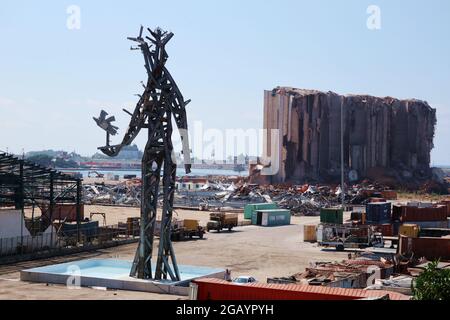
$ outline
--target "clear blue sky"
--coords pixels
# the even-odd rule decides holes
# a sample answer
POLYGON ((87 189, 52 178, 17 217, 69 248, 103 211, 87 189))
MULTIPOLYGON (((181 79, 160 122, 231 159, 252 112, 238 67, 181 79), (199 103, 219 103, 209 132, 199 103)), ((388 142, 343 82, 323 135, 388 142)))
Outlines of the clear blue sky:
POLYGON ((0 149, 17 152, 48 148, 72 150, 88 155, 96 152, 96 147, 104 143, 104 135, 91 119, 103 106, 117 117, 122 134, 128 120, 121 107, 133 108, 137 98, 132 95, 142 91, 139 82, 145 79, 142 56, 136 51, 128 51, 131 44, 125 37, 137 34, 140 24, 152 27, 160 26, 176 33, 169 46, 169 67, 185 97, 192 99, 188 112, 190 121, 202 120, 206 128, 262 128, 263 90, 282 85, 346 93, 361 93, 402 98, 416 98, 428 101, 438 112, 438 124, 432 160, 434 164, 449 164, 450 112, 450 2, 446 0, 416 1, 385 0, 233 1, 123 1, 119 2, 107 1, 2 1, 0 7, 0 149), (74 4, 81 8, 81 30, 70 30, 66 28, 67 7, 74 4), (373 4, 381 8, 381 30, 370 30, 366 27, 367 7, 373 4))

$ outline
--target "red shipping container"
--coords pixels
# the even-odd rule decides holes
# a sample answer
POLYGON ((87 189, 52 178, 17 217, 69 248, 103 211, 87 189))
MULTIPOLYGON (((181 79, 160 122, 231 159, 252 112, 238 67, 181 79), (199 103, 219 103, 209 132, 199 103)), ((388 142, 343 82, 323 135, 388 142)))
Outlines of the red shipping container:
POLYGON ((432 237, 413 238, 402 236, 400 236, 399 247, 399 252, 402 254, 407 254, 413 251, 415 258, 424 257, 429 260, 442 259, 450 259, 450 239, 446 238, 430 238, 432 237))
POLYGON ((447 221, 447 207, 441 205, 438 206, 427 208, 412 207, 404 206, 402 207, 401 222, 424 221, 447 221))
POLYGON ((256 283, 241 285, 235 284, 219 279, 211 279, 205 278, 192 281, 197 287, 197 295, 196 299, 201 301, 214 300, 315 300, 352 300, 389 295, 391 300, 409 300, 408 296, 393 292, 378 290, 349 289, 320 286, 315 286, 291 284, 274 284, 256 283))

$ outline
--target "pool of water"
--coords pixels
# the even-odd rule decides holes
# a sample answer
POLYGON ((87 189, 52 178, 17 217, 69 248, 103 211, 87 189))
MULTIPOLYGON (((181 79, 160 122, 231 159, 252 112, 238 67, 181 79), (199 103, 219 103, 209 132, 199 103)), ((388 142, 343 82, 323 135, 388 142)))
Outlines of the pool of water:
MULTIPOLYGON (((132 265, 131 261, 111 259, 93 259, 91 260, 84 260, 61 264, 53 265, 31 269, 24 271, 44 274, 73 275, 78 275, 82 277, 88 277, 106 279, 133 279, 129 275, 132 265)), ((184 281, 219 273, 223 272, 223 269, 204 267, 179 265, 179 268, 181 281, 184 281)), ((152 263, 152 271, 156 268, 152 263)), ((172 283, 172 281, 162 281, 166 283, 172 283)))

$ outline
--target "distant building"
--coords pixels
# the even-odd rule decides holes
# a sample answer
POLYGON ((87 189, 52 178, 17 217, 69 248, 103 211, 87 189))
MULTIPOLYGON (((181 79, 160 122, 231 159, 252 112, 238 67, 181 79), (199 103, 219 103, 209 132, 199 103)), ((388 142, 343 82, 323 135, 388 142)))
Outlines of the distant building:
POLYGON ((208 180, 204 178, 193 178, 185 177, 176 181, 176 189, 180 191, 197 191, 201 190, 204 186, 208 184, 208 180))

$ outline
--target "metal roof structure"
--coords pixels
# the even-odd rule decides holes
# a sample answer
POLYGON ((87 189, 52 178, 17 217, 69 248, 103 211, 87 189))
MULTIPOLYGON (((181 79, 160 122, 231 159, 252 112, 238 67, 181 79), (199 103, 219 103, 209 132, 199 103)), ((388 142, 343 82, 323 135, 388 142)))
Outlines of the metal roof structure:
POLYGON ((67 203, 76 204, 80 209, 82 190, 82 180, 63 173, 56 170, 40 166, 33 163, 6 153, 0 151, 0 206, 5 207, 14 207, 22 210, 27 206, 39 207, 43 213, 42 218, 48 226, 53 219, 53 208, 55 204, 62 204, 67 203))

